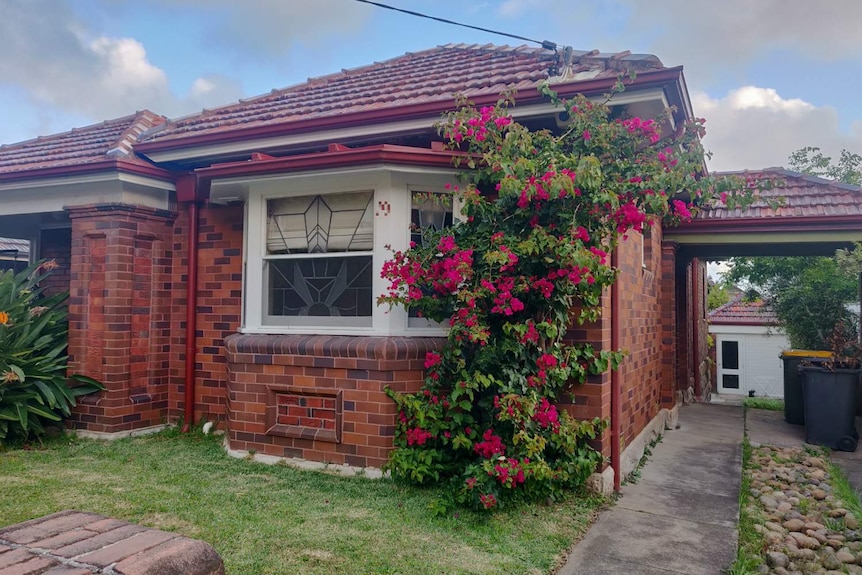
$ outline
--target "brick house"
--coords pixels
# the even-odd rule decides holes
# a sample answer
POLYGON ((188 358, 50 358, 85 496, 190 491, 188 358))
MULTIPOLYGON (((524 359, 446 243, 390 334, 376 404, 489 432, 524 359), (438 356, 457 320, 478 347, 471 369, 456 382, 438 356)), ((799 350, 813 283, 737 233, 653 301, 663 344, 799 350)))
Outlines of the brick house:
MULTIPOLYGON (((495 102, 505 87, 516 89, 515 118, 530 127, 559 129, 566 122, 535 88, 547 79, 561 96, 603 97, 622 75, 638 74, 611 106, 646 118, 674 107, 666 131, 692 115, 682 67, 665 67, 655 56, 486 46, 448 45, 332 75, 173 121, 146 111, 64 133, 0 147, 0 234, 31 239, 34 256, 58 259, 64 272, 53 277, 52 289, 69 291, 71 369, 104 381, 108 390, 83 402, 72 421, 77 428, 103 434, 127 433, 178 420, 218 420, 232 449, 358 466, 381 466, 391 446, 395 411, 383 388, 411 391, 422 385, 424 353, 440 345, 442 330, 397 309, 391 312, 372 303, 385 288, 378 274, 389 245, 399 250, 410 242, 410 221, 451 221, 452 216, 413 199, 416 192, 443 193, 457 173, 433 126, 459 91, 479 105, 495 102)), ((695 258, 677 258, 677 244, 665 240, 658 226, 646 235, 634 234, 616 252, 621 281, 606 296, 602 320, 573 330, 571 336, 605 349, 616 346, 629 351, 621 370, 590 379, 564 407, 576 417, 612 419, 612 427, 596 445, 622 474, 639 459, 644 443, 674 415, 682 397, 708 396, 705 303, 705 265, 695 258)))

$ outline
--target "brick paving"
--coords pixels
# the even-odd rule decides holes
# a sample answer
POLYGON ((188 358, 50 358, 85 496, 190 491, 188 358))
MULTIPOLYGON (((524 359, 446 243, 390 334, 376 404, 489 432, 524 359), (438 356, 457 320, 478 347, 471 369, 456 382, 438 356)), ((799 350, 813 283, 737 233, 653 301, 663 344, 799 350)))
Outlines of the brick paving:
POLYGON ((0 529, 0 575, 225 575, 221 557, 207 543, 171 533, 144 527, 90 513, 69 510, 0 529))

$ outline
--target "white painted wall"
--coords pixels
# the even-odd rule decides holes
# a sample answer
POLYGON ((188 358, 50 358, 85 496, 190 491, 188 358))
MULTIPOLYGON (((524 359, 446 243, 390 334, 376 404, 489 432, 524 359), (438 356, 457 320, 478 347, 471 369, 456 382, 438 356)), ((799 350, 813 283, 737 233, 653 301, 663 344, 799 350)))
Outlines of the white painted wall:
POLYGON ((718 373, 716 391, 720 394, 729 394, 748 395, 750 390, 754 390, 756 396, 783 397, 783 366, 780 356, 782 351, 790 349, 789 339, 781 331, 773 327, 716 325, 710 325, 709 330, 715 340, 716 347, 717 373, 718 373), (729 370, 722 365, 721 346, 723 341, 739 341, 739 371, 729 370), (723 373, 737 373, 741 376, 739 389, 726 389, 722 387, 723 373))

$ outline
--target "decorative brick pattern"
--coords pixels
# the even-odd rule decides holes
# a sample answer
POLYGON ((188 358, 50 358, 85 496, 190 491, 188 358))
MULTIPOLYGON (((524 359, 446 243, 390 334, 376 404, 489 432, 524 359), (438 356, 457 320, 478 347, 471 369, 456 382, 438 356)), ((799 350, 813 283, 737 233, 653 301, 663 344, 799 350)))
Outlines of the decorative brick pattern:
POLYGON ((306 438, 337 443, 341 441, 343 405, 341 391, 311 388, 272 386, 267 386, 267 434, 301 439, 306 438))
POLYGON ((427 351, 439 349, 443 340, 439 338, 426 338, 272 335, 246 335, 234 334, 225 339, 228 361, 228 440, 232 449, 253 450, 266 454, 365 467, 380 467, 386 460, 392 445, 396 419, 396 405, 384 392, 386 386, 398 392, 415 392, 420 388, 424 377, 424 359, 427 351), (335 399, 335 434, 326 429, 309 425, 283 425, 278 423, 280 409, 292 398, 320 398, 321 417, 317 421, 326 421, 327 399, 335 399), (285 397, 280 406, 279 396, 285 397))
POLYGON ((0 573, 11 575, 94 575, 161 575, 167 573, 190 575, 225 575, 222 560, 211 546, 201 541, 189 539, 176 534, 152 529, 93 514, 74 511, 64 511, 52 515, 0 529, 0 573))
POLYGON ((69 316, 70 323, 69 346, 71 371, 93 377, 105 384, 107 390, 83 399, 74 413, 73 424, 91 431, 112 433, 165 423, 167 416, 170 364, 171 288, 173 255, 169 247, 175 214, 147 208, 113 204, 72 208, 69 213, 72 220, 69 316))

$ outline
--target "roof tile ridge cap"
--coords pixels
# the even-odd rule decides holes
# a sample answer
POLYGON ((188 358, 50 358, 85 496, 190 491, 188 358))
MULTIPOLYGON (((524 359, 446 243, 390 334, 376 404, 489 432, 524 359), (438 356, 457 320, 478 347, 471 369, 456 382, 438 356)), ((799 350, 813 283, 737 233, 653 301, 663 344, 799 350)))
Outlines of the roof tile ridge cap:
POLYGON ((134 157, 134 144, 138 142, 143 135, 148 133, 154 128, 165 125, 168 121, 167 117, 155 113, 147 109, 137 111, 134 118, 117 138, 113 146, 106 151, 105 155, 111 157, 123 156, 124 157, 134 157))

